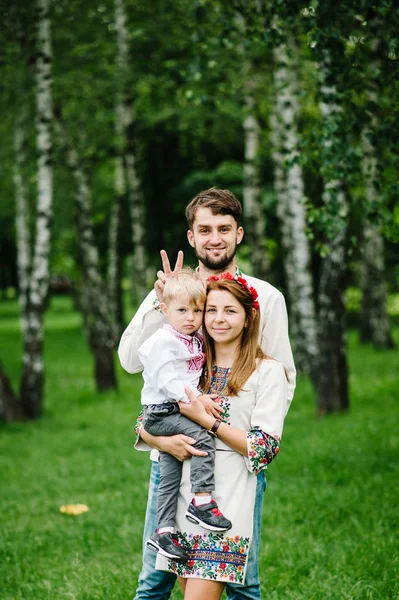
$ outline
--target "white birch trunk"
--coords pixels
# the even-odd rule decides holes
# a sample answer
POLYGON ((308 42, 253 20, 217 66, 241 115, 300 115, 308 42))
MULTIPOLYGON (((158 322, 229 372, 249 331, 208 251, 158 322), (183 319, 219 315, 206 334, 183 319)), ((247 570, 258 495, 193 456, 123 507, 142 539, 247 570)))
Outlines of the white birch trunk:
POLYGON ((23 367, 21 386, 21 401, 25 414, 30 418, 40 416, 42 408, 44 376, 42 352, 43 340, 43 316, 48 289, 49 276, 50 224, 52 213, 52 137, 51 133, 52 119, 51 70, 52 58, 50 20, 49 16, 50 0, 38 0, 38 23, 36 77, 38 172, 38 195, 35 240, 26 309, 22 314, 24 338, 23 367))
MULTIPOLYGON (((344 278, 346 270, 346 243, 348 207, 342 181, 338 179, 329 179, 324 175, 323 202, 325 206, 334 203, 342 225, 334 238, 328 242, 329 253, 321 262, 321 270, 318 297, 319 313, 318 317, 319 361, 319 374, 317 394, 317 401, 319 413, 333 412, 347 409, 349 405, 348 382, 348 370, 346 357, 345 315, 344 298, 344 278)), ((341 109, 337 92, 334 86, 327 85, 326 80, 331 64, 328 51, 324 50, 324 58, 319 67, 321 103, 320 107, 326 131, 323 141, 323 152, 330 157, 334 154, 339 156, 341 140, 337 137, 341 134, 341 109)))
MULTIPOLYGON (((259 145, 260 127, 256 116, 254 96, 248 91, 246 98, 246 104, 247 114, 244 120, 245 153, 243 198, 244 212, 246 219, 246 238, 249 245, 250 251, 253 275, 261 279, 266 279, 268 275, 269 267, 266 251, 265 238, 265 219, 262 204, 262 191, 260 180, 258 157, 259 145)), ((248 81, 247 86, 251 87, 248 81)))
POLYGON ((317 345, 316 318, 313 294, 313 283, 310 268, 310 253, 306 230, 305 208, 304 204, 305 196, 302 169, 298 161, 299 153, 299 145, 297 123, 299 113, 298 98, 298 89, 293 58, 296 54, 295 44, 290 40, 290 48, 284 43, 274 49, 275 68, 274 73, 274 83, 276 103, 274 112, 271 122, 276 195, 278 200, 278 215, 281 222, 282 242, 284 253, 284 261, 291 312, 291 322, 296 362, 300 371, 316 374, 317 345))
MULTIPOLYGON (((18 120, 15 127, 14 142, 14 182, 16 209, 16 215, 17 255, 18 278, 19 288, 19 300, 22 314, 25 314, 28 303, 29 283, 31 264, 31 248, 30 233, 28 225, 27 192, 23 175, 24 155, 24 143, 23 120, 18 120)), ((24 335, 25 320, 21 319, 21 323, 24 335)))
MULTIPOLYGON (((371 342, 378 348, 392 348, 394 344, 389 329, 389 321, 386 307, 387 301, 384 260, 384 245, 381 228, 372 224, 365 220, 362 254, 361 273, 362 307, 360 332, 362 342, 371 342)), ((377 115, 373 111, 373 107, 378 106, 378 75, 381 61, 378 54, 380 43, 379 38, 373 38, 371 49, 374 56, 370 66, 372 75, 368 95, 369 104, 371 108, 369 112, 369 120, 362 133, 363 156, 362 168, 365 185, 367 202, 371 206, 379 205, 379 194, 378 187, 379 171, 375 146, 372 140, 377 135, 378 125, 377 115)), ((378 32, 378 22, 374 22, 378 32)))
POLYGON ((119 340, 124 330, 124 325, 122 299, 121 284, 121 263, 119 249, 119 236, 121 213, 121 198, 117 196, 111 209, 108 243, 108 288, 109 310, 113 328, 115 340, 119 340))
MULTIPOLYGON (((361 324, 361 339, 363 343, 370 342, 379 348, 394 348, 393 340, 390 334, 388 316, 386 307, 387 299, 384 259, 384 242, 380 227, 374 226, 369 222, 365 220, 363 232, 363 241, 361 271, 362 305, 361 324)), ((363 159, 363 171, 365 182, 368 203, 378 203, 378 192, 375 185, 377 175, 376 160, 373 148, 369 142, 366 135, 364 135, 364 145, 367 149, 363 159)))
POLYGON ((116 58, 119 89, 116 93, 115 118, 116 146, 117 155, 115 161, 115 192, 116 198, 111 213, 109 232, 108 282, 108 294, 110 306, 110 313, 113 321, 116 337, 121 335, 124 327, 123 318, 123 311, 121 293, 121 266, 118 248, 119 242, 119 229, 122 200, 126 193, 126 179, 123 158, 125 149, 124 130, 127 119, 123 99, 124 84, 127 72, 128 52, 126 21, 124 10, 124 0, 115 0, 115 16, 117 36, 117 53, 116 58))
POLYGON ((77 153, 62 123, 57 121, 57 130, 64 141, 67 153, 67 160, 76 183, 76 202, 78 242, 82 269, 82 305, 85 324, 90 346, 94 356, 95 364, 95 376, 98 392, 117 387, 117 383, 114 365, 113 350, 115 346, 115 334, 110 317, 106 288, 101 275, 98 252, 95 242, 92 221, 91 193, 86 174, 83 169, 77 153))
POLYGON ((124 0, 115 0, 115 15, 117 38, 117 61, 119 74, 123 89, 119 95, 116 113, 116 126, 123 141, 123 156, 128 192, 129 206, 132 223, 132 234, 134 269, 132 283, 134 302, 139 303, 147 295, 146 271, 146 261, 145 239, 146 235, 145 224, 144 199, 142 192, 142 186, 137 167, 136 139, 133 106, 131 102, 127 101, 125 93, 126 89, 125 81, 128 70, 128 50, 125 5, 124 0))
POLYGON ((116 93, 115 116, 116 149, 115 170, 114 178, 115 182, 115 201, 112 207, 111 212, 109 231, 108 258, 108 288, 109 308, 115 334, 115 339, 119 338, 123 331, 124 327, 122 294, 121 289, 121 263, 119 253, 119 236, 122 201, 126 193, 126 179, 123 158, 125 150, 124 129, 128 118, 125 109, 123 99, 124 82, 127 74, 126 68, 128 57, 127 31, 123 0, 115 0, 115 16, 118 45, 116 59, 119 88, 116 93))
MULTIPOLYGON (((258 156, 260 142, 259 140, 261 131, 257 116, 257 108, 254 94, 255 90, 254 80, 251 76, 251 61, 247 55, 244 43, 241 43, 238 48, 241 57, 244 94, 245 116, 243 123, 244 137, 244 154, 245 158, 243 184, 243 209, 245 220, 245 238, 250 250, 250 259, 253 275, 261 279, 267 279, 269 272, 269 263, 266 250, 266 225, 262 202, 262 190, 260 178, 260 166, 258 156)), ((246 21, 241 12, 236 11, 234 19, 243 41, 248 34, 246 21)), ((260 12, 260 6, 256 6, 256 10, 260 12)))

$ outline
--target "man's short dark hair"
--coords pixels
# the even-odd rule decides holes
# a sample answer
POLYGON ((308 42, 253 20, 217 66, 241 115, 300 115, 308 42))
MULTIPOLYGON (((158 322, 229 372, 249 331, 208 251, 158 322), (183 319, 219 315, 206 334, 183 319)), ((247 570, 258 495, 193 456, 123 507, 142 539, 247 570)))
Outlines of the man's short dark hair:
POLYGON ((213 215, 232 215, 239 227, 242 215, 242 208, 240 202, 230 190, 223 190, 213 187, 204 191, 202 191, 196 195, 186 208, 185 215, 190 229, 192 229, 197 210, 201 207, 210 209, 213 215))

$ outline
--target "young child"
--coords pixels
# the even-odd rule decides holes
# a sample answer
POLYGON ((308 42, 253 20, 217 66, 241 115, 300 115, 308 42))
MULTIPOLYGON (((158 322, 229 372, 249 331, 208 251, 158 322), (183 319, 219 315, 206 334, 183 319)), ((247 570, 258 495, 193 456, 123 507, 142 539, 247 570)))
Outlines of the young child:
MULTIPOLYGON (((196 448, 207 452, 207 456, 192 456, 190 472, 191 486, 194 497, 187 510, 186 517, 191 521, 209 530, 219 532, 229 530, 233 524, 219 511, 216 502, 210 497, 214 487, 214 468, 215 450, 214 437, 206 430, 180 413, 178 402, 189 402, 185 390, 186 386, 199 396, 198 385, 205 359, 202 336, 198 332, 202 324, 206 294, 206 284, 190 269, 184 269, 167 280, 164 290, 163 302, 159 305, 168 322, 141 345, 138 353, 144 368, 143 374, 144 382, 141 398, 144 409, 143 426, 148 433, 155 436, 169 436, 177 434, 184 434, 196 440, 196 448)), ((168 453, 159 452, 160 482, 157 503, 157 530, 146 542, 147 546, 165 556, 181 563, 187 562, 188 554, 178 543, 174 531, 176 509, 183 463, 168 453)))

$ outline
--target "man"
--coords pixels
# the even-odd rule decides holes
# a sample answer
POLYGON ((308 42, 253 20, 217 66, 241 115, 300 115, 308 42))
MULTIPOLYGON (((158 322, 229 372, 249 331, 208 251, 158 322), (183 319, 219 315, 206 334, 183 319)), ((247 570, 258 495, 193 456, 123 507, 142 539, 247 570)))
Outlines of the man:
MULTIPOLYGON (((212 188, 198 194, 186 207, 186 216, 189 226, 188 241, 194 249, 199 262, 198 274, 205 279, 212 275, 228 271, 234 276, 242 275, 258 292, 261 318, 261 346, 266 354, 283 363, 289 379, 286 411, 294 394, 296 374, 288 334, 288 322, 284 298, 280 292, 268 283, 241 273, 235 262, 236 249, 243 239, 244 231, 240 224, 242 212, 241 204, 230 191, 212 188)), ((122 337, 118 352, 122 366, 131 374, 142 370, 137 351, 140 345, 164 323, 164 318, 158 307, 163 297, 164 283, 172 274, 166 251, 161 251, 163 271, 158 271, 154 289, 143 302, 122 337)), ((258 552, 260 540, 261 518, 263 495, 267 483, 263 470, 258 477, 254 521, 253 543, 251 547, 245 585, 226 584, 227 600, 260 600, 260 589, 258 570, 258 552)), ((144 547, 143 552, 143 566, 139 579, 139 586, 134 600, 168 600, 175 581, 175 574, 154 569, 156 554, 144 547)), ((137 449, 146 449, 151 447, 171 454, 182 461, 199 452, 193 445, 196 441, 184 435, 165 437, 153 437, 138 426, 137 449)), ((151 454, 152 468, 144 534, 145 541, 156 527, 156 498, 159 481, 159 468, 156 461, 157 457, 153 450, 151 454)), ((175 270, 181 270, 183 263, 183 253, 179 252, 175 270)))

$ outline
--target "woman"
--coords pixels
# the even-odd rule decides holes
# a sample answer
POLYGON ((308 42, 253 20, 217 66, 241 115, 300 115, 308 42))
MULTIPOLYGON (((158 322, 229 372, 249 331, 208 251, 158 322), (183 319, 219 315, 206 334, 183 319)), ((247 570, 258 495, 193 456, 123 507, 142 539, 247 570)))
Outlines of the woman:
POLYGON ((179 495, 176 527, 180 542, 187 550, 189 557, 188 564, 178 564, 163 557, 157 558, 157 568, 171 570, 178 574, 185 600, 220 600, 225 582, 244 583, 248 554, 251 543, 256 486, 256 474, 270 463, 278 452, 285 413, 287 390, 287 380, 282 364, 265 356, 258 344, 260 317, 256 291, 242 278, 235 279, 228 272, 208 279, 204 327, 204 336, 207 360, 202 377, 202 389, 210 394, 215 393, 219 395, 222 410, 220 420, 209 414, 199 399, 188 393, 192 404, 180 405, 181 413, 203 426, 216 436, 215 499, 234 526, 230 531, 223 533, 212 533, 190 523, 186 516, 186 509, 191 500, 189 470, 189 461, 184 462, 179 495))

